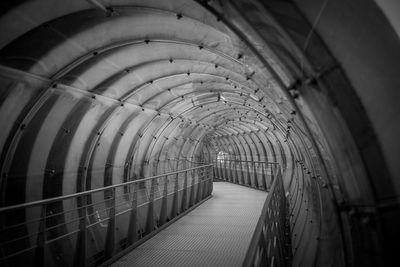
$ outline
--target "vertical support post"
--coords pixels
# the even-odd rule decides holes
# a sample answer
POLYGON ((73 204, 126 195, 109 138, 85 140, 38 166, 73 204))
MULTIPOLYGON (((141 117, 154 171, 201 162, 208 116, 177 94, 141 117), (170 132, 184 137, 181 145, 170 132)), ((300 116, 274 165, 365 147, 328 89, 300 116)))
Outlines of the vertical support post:
POLYGON ((155 182, 156 179, 151 179, 150 193, 149 198, 149 202, 147 218, 146 225, 146 235, 154 230, 154 200, 155 182))
POLYGON ((194 204, 194 194, 195 192, 194 187, 195 183, 194 170, 191 170, 191 188, 189 207, 192 207, 194 204))
POLYGON ((167 217, 167 213, 168 207, 167 208, 168 184, 168 175, 165 175, 164 177, 164 181, 163 192, 161 209, 160 214, 160 225, 163 225, 166 221, 167 217))
POLYGON ((111 189, 112 195, 110 201, 109 222, 108 221, 107 234, 105 248, 105 253, 106 259, 108 259, 112 257, 114 252, 115 242, 115 216, 116 212, 115 208, 116 204, 116 189, 115 187, 111 189))
POLYGON ((127 240, 128 246, 134 244, 137 240, 137 196, 136 183, 133 183, 132 186, 133 193, 132 194, 131 209, 129 223, 128 233, 127 240))
POLYGON ((179 213, 179 207, 178 209, 179 203, 178 193, 179 189, 179 174, 177 173, 175 177, 174 189, 173 204, 172 213, 173 211, 173 217, 177 216, 179 213))
POLYGON ((203 181, 203 177, 202 177, 203 175, 202 170, 203 172, 203 168, 199 168, 201 169, 197 169, 195 170, 199 173, 198 178, 198 183, 197 192, 196 203, 200 202, 202 198, 202 194, 203 190, 202 192, 203 181))
POLYGON ((271 163, 269 164, 270 168, 271 178, 270 184, 270 188, 275 178, 274 175, 273 164, 271 163))
POLYGON ((220 167, 219 170, 219 177, 218 178, 222 180, 224 179, 223 174, 223 167, 222 158, 219 162, 220 167))
POLYGON ((187 195, 188 179, 188 171, 185 171, 184 183, 183 188, 183 193, 181 207, 181 212, 185 211, 187 208, 187 195))
POLYGON ((43 204, 42 207, 41 214, 41 218, 39 226, 39 231, 37 235, 37 239, 36 244, 37 246, 35 252, 35 261, 34 265, 37 267, 42 266, 44 266, 45 262, 45 253, 46 233, 46 212, 47 212, 46 208, 46 204, 43 204))
POLYGON ((224 158, 222 162, 221 161, 221 166, 222 178, 223 180, 227 180, 225 178, 225 166, 226 162, 224 158))
POLYGON ((254 178, 254 187, 258 189, 259 188, 259 184, 257 174, 256 166, 256 162, 253 161, 253 170, 254 176, 253 174, 254 178))
POLYGON ((220 160, 216 159, 216 177, 219 179, 223 179, 220 177, 220 173, 221 167, 220 168, 221 163, 220 160))
POLYGON ((241 180, 241 184, 245 184, 244 174, 243 169, 243 163, 240 159, 239 163, 240 165, 240 172, 241 180))
POLYGON ((78 209, 78 213, 80 218, 79 223, 79 231, 77 241, 75 256, 75 266, 83 267, 86 266, 86 249, 87 231, 86 226, 87 228, 87 213, 88 195, 85 195, 77 199, 78 203, 77 203, 80 208, 78 209))
POLYGON ((210 184, 209 195, 211 195, 213 190, 213 178, 214 180, 213 172, 214 166, 213 166, 208 167, 210 168, 210 176, 212 176, 208 178, 210 178, 209 182, 210 184))
POLYGON ((233 163, 232 165, 233 161, 231 160, 229 160, 229 177, 230 175, 229 180, 233 183, 235 183, 235 178, 233 174, 233 165, 232 167, 233 163))
POLYGON ((226 180, 225 172, 226 168, 225 169, 226 162, 224 158, 223 161, 221 164, 222 178, 224 180, 226 180))
POLYGON ((239 163, 235 158, 234 162, 234 166, 235 172, 236 182, 237 184, 241 184, 240 175, 239 168, 238 170, 239 164, 239 163))
POLYGON ((247 180, 247 185, 251 187, 252 187, 251 179, 250 174, 249 162, 247 161, 246 160, 246 164, 247 180))
POLYGON ((235 183, 237 184, 241 183, 239 181, 239 178, 237 168, 237 163, 234 159, 232 162, 233 163, 233 167, 234 179, 235 183))
POLYGON ((261 162, 262 179, 262 185, 264 190, 267 190, 266 177, 266 169, 265 171, 266 165, 268 163, 264 162, 261 162))
POLYGON ((225 180, 229 182, 230 182, 229 171, 229 162, 226 158, 225 160, 225 165, 224 163, 225 167, 224 169, 225 171, 225 180))
POLYGON ((211 194, 211 186, 212 186, 210 182, 212 181, 212 175, 211 177, 212 171, 212 166, 208 166, 207 168, 206 166, 207 178, 206 176, 207 184, 206 182, 207 186, 206 188, 207 188, 206 196, 212 195, 211 194))

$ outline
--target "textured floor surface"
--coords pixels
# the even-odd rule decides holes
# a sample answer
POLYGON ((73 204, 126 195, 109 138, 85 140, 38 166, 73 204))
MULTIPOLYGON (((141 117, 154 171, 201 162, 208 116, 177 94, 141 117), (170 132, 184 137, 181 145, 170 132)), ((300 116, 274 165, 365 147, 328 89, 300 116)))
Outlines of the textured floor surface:
POLYGON ((262 206, 268 193, 225 182, 214 183, 213 197, 164 230, 117 261, 111 266, 241 266, 251 239, 254 230, 261 212, 262 206))

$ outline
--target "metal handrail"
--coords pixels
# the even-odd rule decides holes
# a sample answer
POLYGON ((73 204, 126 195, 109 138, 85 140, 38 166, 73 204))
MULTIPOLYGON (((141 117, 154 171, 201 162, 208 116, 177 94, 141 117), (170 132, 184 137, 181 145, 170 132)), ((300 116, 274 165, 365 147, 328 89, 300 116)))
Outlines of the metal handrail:
POLYGON ((204 165, 191 168, 183 170, 171 172, 150 177, 126 182, 94 189, 66 195, 35 201, 25 203, 9 206, 4 207, 0 207, 0 212, 6 212, 15 209, 25 208, 33 206, 38 205, 46 204, 63 200, 71 198, 74 198, 91 194, 119 187, 130 185, 135 183, 144 182, 150 180, 167 176, 186 172, 201 168, 214 166, 211 164, 207 164, 209 165, 204 165))
POLYGON ((259 163, 272 164, 277 165, 281 164, 277 162, 259 161, 255 161, 245 160, 229 159, 221 159, 217 161, 226 161, 241 162, 259 163))
POLYGON ((285 266, 285 259, 282 250, 283 240, 285 240, 284 232, 286 216, 286 200, 283 183, 281 171, 279 168, 278 172, 272 184, 271 189, 267 197, 257 224, 244 260, 242 266, 246 267, 253 266, 285 266), (270 245, 273 239, 275 244, 278 239, 278 245, 270 245), (268 231, 274 231, 274 234, 268 235, 268 231), (271 223, 272 227, 268 227, 271 223), (276 210, 278 207, 279 211, 276 210))
POLYGON ((139 242, 144 236, 149 234, 168 222, 211 196, 214 164, 202 164, 204 165, 177 171, 169 172, 149 177, 67 195, 19 204, 0 208, 0 214, 2 218, 1 232, 2 238, 0 245, 0 264, 19 265, 25 254, 34 257, 35 265, 43 265, 47 261, 55 261, 46 248, 65 238, 70 239, 75 235, 73 251, 64 251, 62 247, 58 248, 73 265, 86 266, 90 262, 97 265, 105 260, 110 260, 118 250, 133 246, 139 242), (92 254, 87 250, 88 234, 99 226, 105 228, 104 239, 99 247, 93 247, 92 254), (117 226, 127 228, 122 236, 116 235, 117 226), (9 213, 11 218, 18 218, 9 221, 3 220, 9 213), (128 188, 129 193, 121 192, 123 188, 128 188), (157 210, 157 205, 161 205, 161 210, 157 210), (141 182, 147 185, 142 187, 141 182), (123 220, 117 218, 124 218, 129 221, 123 220), (28 209, 33 209, 28 214, 28 209), (100 253, 98 258, 96 253, 100 253), (22 229, 17 231, 13 229, 22 229))

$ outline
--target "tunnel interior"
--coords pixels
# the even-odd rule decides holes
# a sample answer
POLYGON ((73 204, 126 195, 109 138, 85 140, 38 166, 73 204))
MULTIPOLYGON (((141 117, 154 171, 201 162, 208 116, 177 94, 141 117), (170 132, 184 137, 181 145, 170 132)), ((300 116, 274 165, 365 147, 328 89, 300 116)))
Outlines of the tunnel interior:
MULTIPOLYGON (((178 0, 86 0, 57 1, 53 0, 1 1, 0 26, 0 130, 1 208, 85 191, 223 160, 279 163, 282 170, 290 220, 293 266, 374 266, 390 262, 399 246, 399 199, 400 183, 399 150, 400 78, 399 26, 394 19, 398 6, 387 1, 270 0, 200 1, 178 0)), ((28 220, 38 210, 0 217, 2 227, 28 220)), ((72 243, 52 248, 55 262, 70 263, 65 250, 74 247, 72 243)), ((69 203, 50 207, 53 214, 68 209, 69 203)), ((92 236, 98 243, 105 242, 100 231, 92 236)), ((33 230, 26 227, 25 234, 33 230)))

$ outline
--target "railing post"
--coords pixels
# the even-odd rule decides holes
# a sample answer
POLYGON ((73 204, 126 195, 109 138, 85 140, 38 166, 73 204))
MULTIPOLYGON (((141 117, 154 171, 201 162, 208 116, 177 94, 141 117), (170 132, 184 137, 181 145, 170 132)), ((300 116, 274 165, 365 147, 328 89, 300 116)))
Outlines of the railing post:
POLYGON ((128 232, 127 240, 128 246, 133 244, 136 242, 137 238, 137 196, 136 183, 133 183, 132 185, 133 189, 130 217, 129 221, 128 232))
POLYGON ((192 207, 194 204, 194 194, 195 190, 194 189, 195 179, 194 174, 194 170, 192 170, 191 173, 191 188, 190 192, 191 190, 190 196, 189 207, 192 207))
POLYGON ((116 204, 116 189, 114 186, 111 190, 112 194, 112 196, 110 200, 110 205, 111 207, 109 213, 109 220, 107 230, 107 234, 105 248, 105 253, 106 259, 107 259, 111 258, 114 252, 115 242, 115 216, 116 212, 115 208, 116 204))
POLYGON ((164 179, 163 193, 162 200, 160 215, 160 225, 162 225, 166 222, 167 216, 167 208, 168 210, 167 204, 168 186, 168 176, 166 175, 164 179))
POLYGON ((206 187, 206 193, 205 191, 206 196, 209 196, 211 193, 210 188, 211 190, 210 178, 211 180, 210 170, 213 170, 209 168, 211 167, 209 166, 204 168, 207 168, 205 169, 206 173, 206 183, 205 181, 206 187))
POLYGON ((147 217, 146 228, 146 232, 147 234, 153 231, 154 225, 154 199, 155 183, 155 179, 152 179, 150 183, 151 183, 150 189, 149 202, 148 212, 147 217))
POLYGON ((228 172, 229 165, 229 161, 225 159, 224 162, 224 172, 225 176, 223 177, 225 177, 225 181, 230 181, 229 176, 228 178, 229 174, 229 170, 228 172))
POLYGON ((184 187, 183 189, 183 193, 181 207, 181 212, 185 211, 187 208, 187 195, 188 179, 188 171, 185 171, 184 183, 183 187, 184 187))
MULTIPOLYGON (((202 197, 203 192, 202 188, 203 186, 203 180, 202 176, 203 176, 201 172, 198 177, 198 185, 197 192, 196 203, 200 202, 203 196, 202 197)), ((201 168, 196 170, 198 170, 198 172, 203 171, 203 168, 201 168)))
POLYGON ((225 166, 226 162, 224 158, 223 161, 221 163, 221 176, 222 180, 225 180, 225 166))
POLYGON ((233 161, 231 160, 229 160, 229 180, 234 183, 235 183, 235 178, 233 174, 233 166, 232 168, 233 163, 232 165, 233 161))
POLYGON ((255 188, 259 189, 257 188, 259 188, 259 184, 256 170, 256 162, 253 161, 253 170, 254 176, 253 174, 254 180, 254 184, 255 188))
POLYGON ((249 162, 247 161, 246 160, 246 164, 247 180, 247 185, 251 187, 252 187, 251 179, 250 174, 249 162))
POLYGON ((237 167, 237 163, 234 159, 232 162, 233 162, 233 167, 235 178, 235 183, 239 184, 240 183, 239 181, 239 177, 237 167))
POLYGON ((234 160, 234 164, 235 168, 234 166, 235 171, 236 183, 239 184, 241 183, 240 178, 240 176, 238 168, 239 165, 237 160, 234 160))
POLYGON ((77 199, 78 203, 77 203, 80 208, 78 209, 78 213, 80 218, 79 223, 79 231, 77 241, 75 256, 75 266, 83 267, 86 266, 86 249, 87 231, 86 226, 87 228, 87 213, 88 195, 85 195, 77 199))
POLYGON ((222 160, 219 160, 219 166, 220 164, 218 175, 220 176, 218 178, 222 180, 223 180, 223 173, 222 160))
POLYGON ((46 233, 46 214, 47 210, 46 207, 47 203, 42 205, 41 215, 41 219, 39 225, 39 231, 37 235, 36 247, 35 254, 35 266, 37 267, 44 266, 45 262, 44 256, 45 254, 46 233))
POLYGON ((273 164, 272 163, 268 164, 270 165, 271 175, 271 183, 270 183, 272 186, 272 182, 273 183, 275 179, 275 175, 273 167, 273 164))
POLYGON ((243 167, 243 163, 244 162, 240 161, 240 168, 241 180, 241 184, 246 184, 244 177, 243 167))
POLYGON ((266 170, 265 172, 266 165, 267 163, 265 162, 261 162, 262 178, 262 185, 264 190, 267 190, 266 177, 266 170))
POLYGON ((174 190, 173 202, 173 206, 172 210, 173 214, 174 217, 178 215, 179 214, 179 210, 178 206, 179 204, 178 194, 179 188, 179 174, 177 173, 175 177, 174 190))

